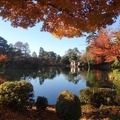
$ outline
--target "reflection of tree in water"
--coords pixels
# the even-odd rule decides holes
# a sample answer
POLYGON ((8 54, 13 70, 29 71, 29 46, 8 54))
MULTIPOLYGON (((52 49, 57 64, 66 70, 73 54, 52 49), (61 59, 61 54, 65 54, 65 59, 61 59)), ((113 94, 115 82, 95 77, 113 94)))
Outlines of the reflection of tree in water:
POLYGON ((0 84, 4 83, 6 80, 5 76, 0 75, 0 84))
POLYGON ((61 69, 61 73, 65 75, 68 75, 69 71, 70 73, 70 68, 68 67, 64 67, 62 68, 61 69))
POLYGON ((0 72, 3 74, 1 75, 0 76, 2 76, 2 80, 1 78, 0 80, 3 81, 3 76, 5 80, 8 81, 14 81, 18 80, 16 81, 23 80, 30 81, 32 79, 37 79, 35 78, 39 77, 40 83, 41 84, 43 84, 44 80, 48 79, 52 79, 57 75, 55 74, 60 74, 60 69, 58 69, 53 67, 51 68, 48 67, 44 68, 40 68, 39 70, 37 69, 32 69, 28 70, 24 69, 5 69, 4 72, 0 72))
POLYGON ((37 70, 32 70, 34 69, 30 70, 26 70, 20 69, 21 70, 15 69, 5 69, 3 74, 6 80, 9 81, 16 81, 17 80, 18 81, 22 79, 23 80, 29 80, 33 78, 33 75, 35 78, 34 73, 36 74, 37 72, 37 70))
POLYGON ((29 80, 36 79, 38 76, 40 84, 43 84, 45 80, 50 79, 48 80, 52 79, 51 80, 55 78, 57 74, 58 75, 61 74, 61 73, 65 75, 65 76, 68 81, 73 83, 76 84, 82 79, 80 78, 84 78, 86 81, 87 86, 90 87, 114 87, 112 83, 111 84, 108 78, 108 71, 93 70, 87 71, 81 71, 83 70, 78 71, 78 70, 73 72, 73 71, 70 70, 70 68, 64 68, 60 69, 62 68, 50 67, 45 67, 41 68, 39 70, 35 69, 26 70, 24 69, 19 70, 17 69, 5 69, 4 71, 0 71, 0 83, 3 83, 5 81, 9 81, 24 80, 31 81, 29 80))
POLYGON ((38 75, 39 79, 39 83, 42 85, 46 79, 51 79, 51 80, 55 78, 57 74, 60 74, 60 70, 56 68, 52 67, 49 68, 49 67, 45 68, 41 68, 39 71, 38 75))
POLYGON ((72 73, 70 71, 67 78, 69 82, 74 82, 72 83, 77 84, 81 79, 81 78, 80 74, 76 73, 72 73))
POLYGON ((72 83, 76 84, 81 80, 81 76, 77 70, 71 70, 67 68, 65 69, 66 68, 62 69, 62 73, 66 76, 66 79, 70 82, 74 82, 72 83), (74 72, 73 73, 73 71, 74 71, 74 72))
POLYGON ((4 75, 5 73, 5 78, 6 76, 7 81, 14 81, 18 80, 18 82, 23 75, 23 71, 18 70, 14 69, 6 69, 4 75))
POLYGON ((108 76, 108 71, 93 70, 90 70, 88 74, 88 71, 85 72, 84 70, 84 74, 86 81, 86 83, 88 87, 97 87, 110 88, 114 86, 112 85, 114 84, 110 83, 108 76))

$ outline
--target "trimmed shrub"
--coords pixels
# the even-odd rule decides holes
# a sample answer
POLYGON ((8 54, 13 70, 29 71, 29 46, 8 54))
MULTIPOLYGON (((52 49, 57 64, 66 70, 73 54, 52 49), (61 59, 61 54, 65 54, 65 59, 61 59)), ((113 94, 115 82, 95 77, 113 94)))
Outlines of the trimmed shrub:
POLYGON ((118 96, 120 96, 120 69, 114 69, 116 70, 112 70, 114 71, 110 73, 109 76, 110 81, 115 85, 115 88, 117 92, 118 96))
POLYGON ((47 98, 39 96, 37 99, 36 103, 35 103, 37 110, 45 110, 48 105, 48 101, 47 98))
POLYGON ((120 96, 117 95, 114 101, 114 105, 119 106, 120 106, 120 96))
POLYGON ((56 112, 59 117, 65 120, 78 120, 80 118, 81 114, 81 110, 80 101, 78 97, 72 93, 68 91, 62 91, 59 95, 58 100, 57 98, 56 108, 56 112))
POLYGON ((16 110, 21 110, 26 108, 30 105, 33 95, 33 85, 32 87, 31 83, 24 81, 16 81, 12 82, 4 82, 4 83, 0 85, 0 104, 5 107, 9 107, 16 110))
POLYGON ((114 102, 115 97, 116 99, 116 91, 112 89, 108 88, 87 88, 80 91, 80 100, 82 104, 90 104, 96 107, 100 107, 102 105, 112 105, 114 102))

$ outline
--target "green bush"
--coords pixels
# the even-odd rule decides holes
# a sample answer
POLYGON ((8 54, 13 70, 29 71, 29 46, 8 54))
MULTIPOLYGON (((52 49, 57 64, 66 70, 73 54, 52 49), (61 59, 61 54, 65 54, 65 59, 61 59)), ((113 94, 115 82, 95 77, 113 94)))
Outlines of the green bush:
POLYGON ((35 104, 37 109, 40 110, 45 110, 48 105, 48 101, 47 98, 39 96, 37 99, 37 100, 35 104))
POLYGON ((9 107, 16 110, 21 110, 28 107, 30 105, 33 95, 33 87, 29 82, 23 81, 16 81, 12 82, 6 82, 0 85, 0 104, 5 107, 9 107))
POLYGON ((117 95, 114 101, 114 103, 116 106, 120 106, 120 96, 117 95))
POLYGON ((80 101, 78 97, 72 93, 68 91, 64 91, 60 93, 58 99, 57 98, 56 108, 56 112, 59 117, 65 120, 78 120, 80 118, 81 114, 81 110, 80 101))
POLYGON ((118 95, 120 96, 120 69, 114 69, 116 70, 112 70, 114 71, 110 73, 109 76, 110 81, 115 85, 115 89, 116 89, 118 95))
POLYGON ((115 69, 114 71, 113 69, 112 75, 114 80, 120 80, 120 69, 115 69))
POLYGON ((87 88, 80 91, 80 100, 82 104, 90 104, 96 107, 100 107, 102 105, 112 105, 114 102, 115 97, 116 99, 116 91, 112 89, 108 88, 87 88))
POLYGON ((115 68, 119 68, 120 66, 120 62, 116 59, 111 65, 111 67, 115 68))

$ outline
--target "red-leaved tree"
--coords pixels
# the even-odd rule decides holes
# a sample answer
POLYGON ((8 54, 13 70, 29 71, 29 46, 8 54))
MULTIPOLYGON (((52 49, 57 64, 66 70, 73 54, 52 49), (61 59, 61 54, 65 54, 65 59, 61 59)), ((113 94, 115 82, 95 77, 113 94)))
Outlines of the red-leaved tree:
POLYGON ((96 37, 93 37, 92 41, 89 46, 88 49, 87 56, 91 58, 91 57, 94 58, 95 62, 95 63, 110 62, 116 60, 116 59, 120 61, 120 31, 115 32, 113 33, 109 33, 109 32, 105 30, 101 30, 96 37))
POLYGON ((1 54, 0 55, 0 61, 6 61, 8 59, 7 55, 1 54))

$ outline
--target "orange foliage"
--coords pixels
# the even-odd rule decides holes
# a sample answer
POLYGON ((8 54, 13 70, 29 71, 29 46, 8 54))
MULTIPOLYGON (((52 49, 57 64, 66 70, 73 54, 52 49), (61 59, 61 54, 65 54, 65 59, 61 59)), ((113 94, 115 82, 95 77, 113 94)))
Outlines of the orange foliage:
POLYGON ((113 23, 120 12, 120 1, 118 0, 1 0, 0 3, 0 15, 4 20, 8 20, 11 22, 12 26, 16 27, 19 26, 25 28, 32 27, 36 25, 36 23, 43 22, 42 31, 47 31, 60 38, 65 36, 66 37, 78 37, 82 35, 82 32, 89 32, 94 31, 101 28, 101 27, 105 27, 108 23, 109 25, 113 23))
POLYGON ((6 78, 2 76, 0 76, 0 84, 1 84, 6 81, 6 78))
POLYGON ((97 79, 101 80, 102 75, 102 71, 98 70, 96 70, 94 71, 95 79, 97 79))
POLYGON ((116 59, 120 60, 120 39, 119 34, 120 36, 120 31, 117 31, 117 34, 114 33, 108 34, 108 32, 104 30, 101 30, 98 35, 97 37, 93 38, 92 42, 89 47, 88 57, 91 57, 95 59, 95 63, 108 62, 114 61, 116 59))
POLYGON ((7 56, 8 55, 0 54, 0 61, 4 61, 8 59, 7 56))

